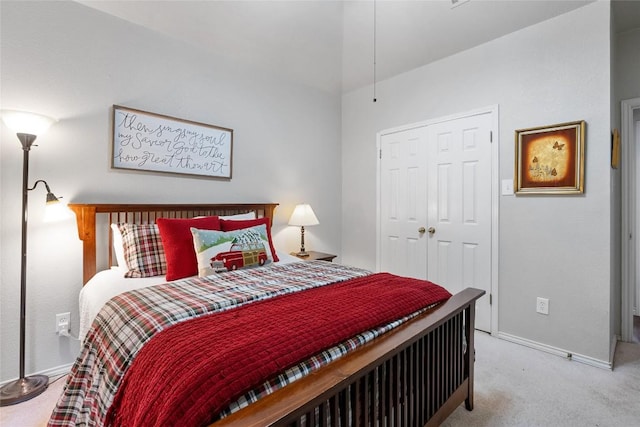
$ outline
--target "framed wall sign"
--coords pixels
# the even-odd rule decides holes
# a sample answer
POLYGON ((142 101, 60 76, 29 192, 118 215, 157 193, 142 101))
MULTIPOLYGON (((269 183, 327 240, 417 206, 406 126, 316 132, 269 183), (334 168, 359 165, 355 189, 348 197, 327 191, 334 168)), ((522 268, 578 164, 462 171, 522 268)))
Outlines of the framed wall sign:
POLYGON ((586 125, 584 120, 562 124, 519 130, 515 130, 515 169, 514 186, 516 194, 579 194, 584 192, 584 163, 585 129, 586 125))
POLYGON ((215 178, 232 179, 232 162, 233 130, 221 127, 176 118, 115 105, 113 107, 112 168, 160 172, 203 176, 215 178))

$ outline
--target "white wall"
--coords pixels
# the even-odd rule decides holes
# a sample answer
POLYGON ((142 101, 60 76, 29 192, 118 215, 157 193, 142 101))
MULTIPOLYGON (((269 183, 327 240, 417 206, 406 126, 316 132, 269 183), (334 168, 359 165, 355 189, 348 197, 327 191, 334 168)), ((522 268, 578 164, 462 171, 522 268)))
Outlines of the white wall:
MULTIPOLYGON (((59 118, 59 122, 37 140, 30 154, 30 182, 46 178, 55 194, 73 202, 279 202, 274 225, 274 243, 287 252, 299 248, 299 229, 285 226, 296 202, 311 203, 321 223, 306 230, 307 248, 339 253, 341 220, 340 127, 340 98, 203 53, 194 48, 74 2, 1 2, 1 108, 33 111, 59 118), (140 173, 110 169, 109 107, 115 104, 234 129, 233 180, 225 181, 161 174, 140 173)), ((45 193, 41 187, 30 193, 28 267, 27 343, 26 374, 73 363, 79 345, 54 334, 55 313, 71 311, 73 329, 77 332, 77 300, 81 284, 81 245, 72 220, 46 226, 41 222, 45 193)), ((18 377, 18 350, 22 152, 17 138, 3 125, 1 131, 0 282, 0 331, 1 359, 0 382, 18 377)))
POLYGON ((345 94, 342 102, 343 222, 342 254, 343 262, 375 269, 376 227, 376 132, 384 129, 498 104, 500 109, 500 180, 513 178, 514 131, 518 129, 581 120, 587 121, 585 195, 575 196, 500 196, 499 328, 501 332, 605 362, 609 361, 611 268, 610 203, 610 69, 609 2, 597 2, 577 10, 377 84, 377 103, 372 103, 372 87, 345 94), (550 314, 545 316, 535 313, 535 301, 538 296, 550 298, 550 314))
POLYGON ((640 61, 640 22, 637 29, 618 34, 616 42, 616 90, 618 101, 640 97, 640 61))
MULTIPOLYGON (((616 94, 615 103, 615 107, 618 112, 617 117, 616 127, 620 129, 621 124, 619 111, 621 101, 640 97, 640 53, 640 21, 635 29, 622 33, 616 34, 615 54, 615 90, 616 94)), ((640 306, 640 282, 635 283, 635 313, 638 314, 638 306, 640 306)), ((638 143, 640 137, 640 131, 636 135, 636 156, 640 156, 640 149, 638 143)), ((640 278, 640 262, 636 261, 636 274, 636 278, 640 278)), ((634 120, 640 120, 640 110, 635 110, 634 120)), ((635 253, 640 253, 640 244, 636 237, 636 243, 639 247, 635 253)), ((640 181, 640 174, 636 169, 636 178, 640 181)), ((640 161, 636 160, 636 168, 640 165, 640 161)), ((636 196, 636 200, 640 200, 640 196, 636 196)), ((623 301, 622 304, 627 304, 627 301, 623 301)), ((638 207, 636 207, 636 216, 638 211, 638 207)), ((640 186, 636 184, 636 188, 640 188, 640 186)))
MULTIPOLYGON (((610 359, 614 355, 617 339, 621 335, 622 285, 622 247, 621 243, 622 225, 622 214, 621 197, 622 185, 620 169, 610 168, 610 232, 611 240, 610 263, 610 296, 609 300, 610 308, 610 334, 612 338, 610 346, 610 359)), ((614 16, 614 8, 612 4, 611 9, 609 32, 610 56, 609 64, 611 77, 610 82, 610 120, 613 126, 620 121, 620 109, 616 104, 616 81, 613 77, 615 73, 617 50, 615 33, 616 27, 614 16)))

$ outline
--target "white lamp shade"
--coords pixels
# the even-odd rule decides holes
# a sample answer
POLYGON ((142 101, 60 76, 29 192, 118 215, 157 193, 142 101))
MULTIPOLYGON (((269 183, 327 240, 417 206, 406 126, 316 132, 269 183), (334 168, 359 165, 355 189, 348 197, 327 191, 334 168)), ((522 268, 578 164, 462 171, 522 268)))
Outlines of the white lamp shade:
POLYGON ((33 113, 11 110, 2 110, 2 120, 10 129, 17 133, 24 133, 38 136, 43 134, 56 120, 49 117, 33 113))
POLYGON ((43 218, 43 222, 55 222, 65 220, 72 217, 72 213, 67 204, 58 200, 54 202, 47 202, 45 208, 43 218))
POLYGON ((308 226, 320 224, 318 220, 310 205, 308 204, 298 204, 295 208, 289 220, 288 224, 294 226, 308 226))

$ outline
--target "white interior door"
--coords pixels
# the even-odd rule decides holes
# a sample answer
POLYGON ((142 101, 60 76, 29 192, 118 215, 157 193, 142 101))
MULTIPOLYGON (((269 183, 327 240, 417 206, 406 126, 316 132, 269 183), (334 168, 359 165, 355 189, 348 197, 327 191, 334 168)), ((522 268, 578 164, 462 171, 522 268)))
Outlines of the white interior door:
POLYGON ((640 110, 640 97, 621 101, 621 143, 620 168, 622 176, 622 265, 622 286, 621 327, 622 339, 629 342, 633 341, 634 320, 633 315, 640 315, 639 310, 640 300, 635 293, 640 291, 640 264, 637 257, 640 252, 640 238, 640 222, 637 217, 640 209, 640 142, 640 128, 638 124, 640 117, 636 115, 640 110))
POLYGON ((476 304, 476 329, 491 331, 491 310, 490 303, 492 256, 491 245, 492 230, 491 226, 492 214, 491 190, 492 186, 491 167, 492 152, 491 143, 492 114, 485 113, 442 122, 428 126, 428 163, 428 280, 443 286, 452 293, 456 293, 467 287, 483 289, 487 292, 476 304))
POLYGON ((490 302, 493 266, 492 259, 492 159, 494 154, 490 137, 495 112, 483 112, 453 119, 384 132, 380 135, 378 269, 396 274, 430 280, 456 293, 467 287, 481 288, 487 292, 476 304, 476 329, 491 332, 492 316, 490 302))
POLYGON ((423 279, 427 279, 427 240, 425 234, 418 230, 426 225, 426 164, 426 127, 382 135, 380 141, 380 203, 379 270, 401 275, 423 279))
MULTIPOLYGON (((640 204, 640 172, 638 168, 640 164, 640 108, 636 108, 634 111, 635 131, 634 135, 632 139, 636 139, 634 143, 635 149, 635 156, 634 171, 636 178, 635 189, 636 193, 634 199, 636 203, 633 213, 634 217, 637 218, 640 204)), ((636 271, 635 276, 635 304, 634 313, 636 316, 640 316, 640 262, 635 258, 635 267, 636 271)), ((640 254, 640 239, 636 236, 640 236, 640 221, 636 221, 636 230, 634 234, 636 243, 635 254, 640 254)))

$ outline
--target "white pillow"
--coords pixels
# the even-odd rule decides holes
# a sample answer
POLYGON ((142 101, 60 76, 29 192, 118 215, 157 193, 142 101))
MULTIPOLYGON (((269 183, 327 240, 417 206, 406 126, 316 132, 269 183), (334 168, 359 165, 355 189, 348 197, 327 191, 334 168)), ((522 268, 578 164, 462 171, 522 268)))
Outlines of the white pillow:
POLYGON ((115 253, 116 261, 116 265, 120 267, 127 268, 126 260, 125 255, 122 236, 117 223, 111 223, 112 234, 113 248, 115 253))
POLYGON ((251 211, 251 212, 240 214, 231 215, 225 216, 219 216, 220 219, 231 220, 249 220, 256 219, 256 215, 255 211, 251 211))

